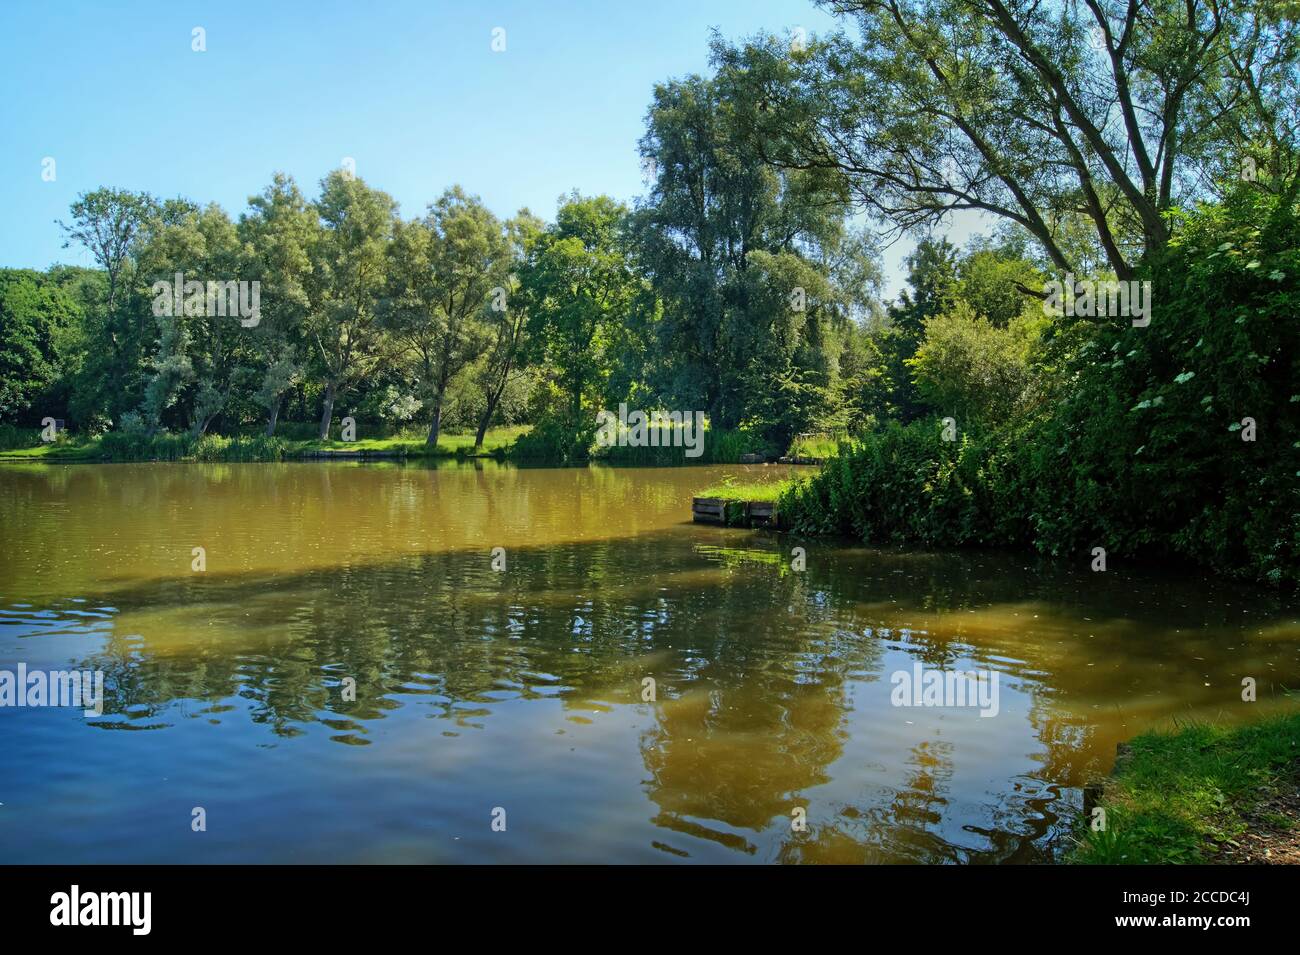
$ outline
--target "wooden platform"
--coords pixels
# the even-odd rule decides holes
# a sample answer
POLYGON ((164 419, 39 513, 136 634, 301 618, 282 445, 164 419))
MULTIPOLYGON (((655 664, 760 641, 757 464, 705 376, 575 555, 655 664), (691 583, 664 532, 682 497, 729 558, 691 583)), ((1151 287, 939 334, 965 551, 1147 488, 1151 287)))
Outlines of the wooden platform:
POLYGON ((718 498, 708 498, 694 497, 692 507, 693 521, 699 523, 708 523, 725 524, 725 500, 718 498))
POLYGON ((780 517, 776 503, 769 501, 747 501, 695 497, 692 504, 693 522, 717 524, 723 526, 749 528, 762 527, 781 528, 780 517))
POLYGON ((776 503, 770 502, 746 502, 745 510, 750 526, 776 526, 778 515, 776 503))
POLYGON ((305 460, 328 460, 333 459, 348 460, 398 459, 407 457, 406 452, 386 450, 311 450, 301 452, 293 457, 305 460))

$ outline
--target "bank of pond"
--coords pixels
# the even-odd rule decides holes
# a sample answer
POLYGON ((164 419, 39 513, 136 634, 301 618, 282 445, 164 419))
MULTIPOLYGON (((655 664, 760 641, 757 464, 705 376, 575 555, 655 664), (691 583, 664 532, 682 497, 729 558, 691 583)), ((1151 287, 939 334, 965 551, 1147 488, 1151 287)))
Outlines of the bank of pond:
POLYGON ((1066 856, 1066 861, 1088 864, 1300 864, 1300 711, 1233 728, 1201 722, 1167 732, 1147 732, 1121 747, 1113 775, 1101 784, 1099 799, 1086 801, 1076 846, 1066 856))
POLYGON ((273 462, 283 460, 321 458, 376 458, 505 457, 508 448, 527 428, 503 427, 490 429, 478 443, 474 434, 443 434, 434 445, 417 438, 402 436, 350 440, 321 440, 259 435, 179 434, 137 435, 111 431, 95 437, 60 435, 53 441, 43 441, 35 434, 0 451, 0 460, 45 461, 63 463, 170 461, 225 462, 273 462))
POLYGON ((821 464, 841 440, 829 435, 799 435, 779 451, 748 431, 706 430, 698 455, 687 455, 680 445, 631 446, 624 444, 607 447, 593 445, 579 461, 554 461, 545 442, 520 441, 533 433, 529 425, 515 425, 490 428, 480 437, 473 433, 442 433, 433 444, 422 433, 406 432, 388 436, 322 440, 298 435, 160 433, 154 434, 111 431, 91 437, 58 430, 52 440, 43 437, 41 430, 0 426, 0 461, 45 461, 61 463, 176 461, 215 462, 272 462, 285 460, 491 458, 541 464, 603 462, 627 465, 656 466, 744 463, 821 464))

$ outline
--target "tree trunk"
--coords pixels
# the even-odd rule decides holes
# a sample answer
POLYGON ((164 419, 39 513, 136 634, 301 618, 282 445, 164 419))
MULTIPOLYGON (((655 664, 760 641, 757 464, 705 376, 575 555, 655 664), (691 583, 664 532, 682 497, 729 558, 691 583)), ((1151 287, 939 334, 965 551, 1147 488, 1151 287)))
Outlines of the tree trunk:
POLYGON ((200 420, 196 420, 193 429, 194 437, 199 438, 205 436, 212 423, 221 412, 216 412, 200 420))
POLYGON ((328 439, 332 418, 333 409, 336 393, 336 381, 330 380, 327 385, 320 427, 319 439, 323 441, 328 439))
POLYGON ((481 449, 487 431, 501 397, 504 389, 500 389, 494 394, 488 396, 486 409, 480 421, 476 434, 474 446, 476 451, 481 449))
POLYGON ((436 447, 438 440, 440 429, 443 399, 443 395, 440 393, 436 396, 430 431, 426 440, 426 444, 430 447, 436 447))
POLYGON ((571 413, 572 419, 571 424, 576 427, 581 413, 583 380, 580 374, 574 373, 571 377, 571 413))
POLYGON ((283 401, 283 395, 279 395, 275 399, 269 411, 268 420, 265 433, 267 437, 274 436, 278 421, 278 417, 283 401))

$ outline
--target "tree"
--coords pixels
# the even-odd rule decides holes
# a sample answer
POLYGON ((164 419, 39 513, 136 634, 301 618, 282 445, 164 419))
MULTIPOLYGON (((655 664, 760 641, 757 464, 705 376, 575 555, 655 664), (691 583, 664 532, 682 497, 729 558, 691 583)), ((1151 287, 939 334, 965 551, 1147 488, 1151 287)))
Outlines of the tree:
POLYGON ((507 280, 504 308, 491 308, 488 317, 492 325, 492 341, 486 353, 479 376, 479 383, 485 398, 484 408, 477 428, 474 448, 481 448, 487 431, 510 383, 526 363, 526 343, 528 323, 528 310, 523 296, 518 272, 523 266, 533 245, 546 227, 544 222, 524 208, 505 225, 509 242, 512 271, 507 280))
MULTIPOLYGON (((103 298, 88 303, 86 320, 88 336, 100 346, 89 352, 73 402, 81 419, 88 421, 106 415, 115 418, 138 403, 143 385, 143 367, 151 344, 153 324, 145 311, 136 310, 135 321, 121 306, 133 287, 135 268, 134 255, 151 222, 158 220, 161 210, 158 201, 148 194, 108 188, 101 188, 79 195, 70 207, 72 223, 58 222, 65 234, 64 248, 76 243, 85 247, 104 274, 103 298)), ((93 284, 86 289, 99 291, 93 284)))
POLYGON ((165 218, 152 223, 139 253, 140 278, 165 284, 167 291, 151 290, 147 300, 138 294, 133 303, 136 310, 150 309, 158 328, 158 350, 149 365, 153 372, 146 386, 143 407, 144 417, 151 431, 161 428, 165 411, 181 402, 190 431, 201 436, 226 408, 236 383, 245 371, 248 355, 249 331, 240 325, 238 312, 226 307, 235 303, 209 293, 218 283, 235 282, 246 272, 242 247, 234 224, 222 208, 212 203, 204 209, 173 207, 165 218), (179 302, 174 284, 178 272, 184 284, 179 302), (198 293, 190 294, 191 283, 198 293))
POLYGON ((926 237, 906 258, 905 263, 908 269, 907 281, 910 288, 901 291, 898 303, 889 312, 892 325, 914 341, 920 338, 926 320, 952 307, 956 300, 959 287, 957 249, 945 238, 926 237))
POLYGON ((973 310, 996 326, 1004 327, 1028 308, 1042 312, 1036 291, 1042 287, 1044 277, 1019 244, 1005 237, 1000 241, 978 237, 970 243, 958 266, 959 282, 957 296, 971 305, 973 310))
POLYGON ((966 428, 972 422, 988 427, 1004 423, 1026 394, 1032 377, 1030 355, 1042 317, 1023 316, 1015 319, 1007 327, 997 327, 963 300, 949 310, 926 320, 924 338, 914 356, 907 360, 922 398, 941 414, 956 415, 966 428))
POLYGON ((421 390, 432 413, 427 443, 436 446, 441 426, 444 397, 453 378, 488 347, 492 333, 487 317, 490 295, 504 306, 511 250, 501 224, 476 197, 469 197, 457 186, 446 191, 428 210, 426 218, 397 225, 389 256, 389 283, 384 322, 403 351, 413 358, 421 390))
POLYGON ((643 287, 632 267, 626 234, 627 208, 606 196, 585 198, 574 193, 560 205, 555 223, 535 239, 521 278, 529 306, 529 332, 541 356, 555 368, 565 397, 565 423, 570 429, 584 427, 583 404, 599 393, 610 371, 609 344, 619 326, 632 313, 643 287))
POLYGON ((885 371, 880 380, 885 390, 884 409, 887 415, 907 422, 924 411, 922 398, 918 393, 907 363, 915 354, 924 336, 926 321, 952 308, 956 304, 960 286, 958 250, 945 238, 925 237, 906 258, 907 286, 888 310, 888 325, 875 337, 885 371))
POLYGON ((811 430, 836 430, 848 423, 838 411, 840 358, 848 325, 836 307, 836 288, 822 269, 797 254, 753 251, 744 278, 746 285, 746 321, 733 327, 727 353, 736 366, 739 402, 745 413, 740 423, 758 430, 772 446, 783 451, 797 434, 811 430))
POLYGON ((312 271, 311 248, 320 236, 320 225, 316 210, 308 204, 292 178, 279 172, 263 192, 249 199, 250 210, 240 218, 239 234, 250 254, 249 272, 261 282, 261 322, 252 330, 251 347, 256 353, 261 376, 254 400, 267 412, 266 435, 274 435, 285 395, 303 379, 302 324, 311 306, 308 291, 312 271))
POLYGON ((73 297, 46 275, 29 270, 2 269, 0 273, 0 417, 11 421, 31 408, 33 403, 53 388, 65 372, 65 353, 68 334, 80 319, 80 309, 73 297))
POLYGON ((339 169, 322 180, 322 194, 314 205, 322 226, 322 234, 311 244, 312 274, 307 290, 309 306, 302 325, 319 365, 325 387, 319 433, 321 441, 328 438, 336 398, 366 377, 385 357, 385 337, 376 309, 385 289, 387 244, 392 236, 397 208, 393 198, 339 169))
POLYGON ((150 220, 159 214, 158 202, 149 194, 106 188, 101 188, 81 195, 71 204, 72 224, 58 221, 66 236, 64 247, 69 247, 74 240, 86 247, 96 262, 107 273, 107 310, 111 315, 118 302, 118 294, 124 284, 123 279, 130 266, 130 256, 150 220))
MULTIPOLYGON (((786 338, 787 355, 772 359, 779 366, 809 341, 798 336, 819 326, 803 321, 803 302, 776 301, 762 284, 774 263, 785 262, 777 271, 788 276, 801 268, 796 259, 811 269, 807 283, 792 283, 784 290, 803 300, 813 284, 822 289, 818 304, 834 303, 841 318, 865 315, 879 279, 873 246, 844 226, 850 200, 844 177, 836 170, 795 171, 768 165, 747 141, 754 107, 730 76, 709 79, 693 76, 656 87, 640 149, 653 179, 651 193, 637 213, 638 255, 662 304, 663 314, 653 333, 665 362, 654 370, 663 393, 688 406, 706 408, 715 426, 736 427, 752 405, 763 370, 750 368, 750 362, 764 362, 760 347, 779 323, 796 338, 786 338), (763 268, 752 274, 759 254, 768 256, 763 268)), ((762 396, 764 406, 775 408, 785 400, 776 393, 762 396)))
POLYGON ((1085 215, 1112 271, 1126 280, 1146 256, 1169 241, 1168 210, 1204 194, 1227 156, 1238 156, 1261 140, 1272 144, 1274 165, 1293 170, 1297 81, 1295 16, 1285 3, 1232 0, 1088 0, 1024 4, 1010 0, 826 0, 826 7, 855 23, 859 39, 840 33, 793 52, 775 37, 761 37, 739 49, 715 41, 715 57, 761 107, 751 144, 788 168, 841 170, 863 206, 902 229, 929 228, 954 210, 977 210, 1017 223, 1039 242, 1058 271, 1077 270, 1060 232, 1076 215, 1085 215))

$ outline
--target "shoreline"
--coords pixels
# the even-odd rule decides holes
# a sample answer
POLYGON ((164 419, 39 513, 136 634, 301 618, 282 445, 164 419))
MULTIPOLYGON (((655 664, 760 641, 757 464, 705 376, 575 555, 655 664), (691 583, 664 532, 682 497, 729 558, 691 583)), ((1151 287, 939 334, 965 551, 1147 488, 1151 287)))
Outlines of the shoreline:
MULTIPOLYGON (((123 436, 114 431, 95 438, 60 439, 53 442, 0 450, 0 464, 149 463, 188 462, 211 463, 273 463, 287 461, 359 460, 364 461, 494 460, 522 465, 554 466, 559 463, 549 457, 517 452, 517 441, 528 432, 527 426, 504 426, 488 430, 481 446, 474 446, 474 434, 444 434, 432 448, 423 440, 403 437, 371 438, 352 441, 213 434, 196 437, 186 434, 161 434, 151 438, 123 436)), ((595 453, 580 463, 640 467, 651 467, 758 463, 739 459, 753 455, 735 455, 725 448, 720 460, 710 455, 698 459, 640 453, 633 455, 595 453)), ((821 459, 787 457, 760 462, 793 466, 820 466, 821 459)))
POLYGON ((1085 789, 1084 815, 1080 817, 1078 844, 1058 861, 1069 864, 1300 864, 1300 709, 1237 726, 1194 724, 1140 734, 1120 747, 1111 775, 1085 789), (1091 824, 1096 812, 1103 829, 1093 831, 1091 824))

